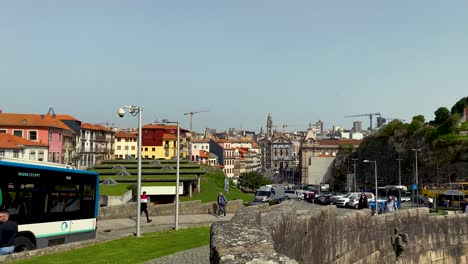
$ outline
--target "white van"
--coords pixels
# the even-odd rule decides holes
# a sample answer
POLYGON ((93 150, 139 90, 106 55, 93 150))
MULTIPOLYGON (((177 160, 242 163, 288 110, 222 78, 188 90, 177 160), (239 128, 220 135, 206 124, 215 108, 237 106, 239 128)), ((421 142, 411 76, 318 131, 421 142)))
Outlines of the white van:
POLYGON ((285 201, 285 190, 284 185, 278 184, 273 184, 269 185, 261 186, 257 189, 255 196, 255 202, 272 202, 281 203, 284 199, 285 201))

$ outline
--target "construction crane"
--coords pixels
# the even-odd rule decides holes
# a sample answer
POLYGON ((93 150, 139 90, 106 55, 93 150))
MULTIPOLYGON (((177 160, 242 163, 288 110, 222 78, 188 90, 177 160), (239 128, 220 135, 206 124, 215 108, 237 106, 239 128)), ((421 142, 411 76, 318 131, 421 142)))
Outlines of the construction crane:
POLYGON ((381 114, 379 113, 370 113, 366 114, 361 114, 355 115, 343 116, 346 118, 352 117, 356 117, 369 116, 370 122, 370 126, 369 128, 372 132, 373 120, 373 116, 378 116, 379 118, 381 114))
POLYGON ((190 137, 192 137, 192 123, 193 115, 196 114, 204 112, 209 112, 209 110, 202 110, 198 111, 188 112, 184 113, 184 115, 190 115, 190 137))

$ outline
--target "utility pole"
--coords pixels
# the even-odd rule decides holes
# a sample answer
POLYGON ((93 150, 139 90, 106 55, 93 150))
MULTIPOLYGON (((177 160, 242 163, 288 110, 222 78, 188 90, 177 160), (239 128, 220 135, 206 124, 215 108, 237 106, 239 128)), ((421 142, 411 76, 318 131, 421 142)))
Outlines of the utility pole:
POLYGON ((353 162, 354 170, 353 184, 354 186, 354 192, 357 192, 356 187, 356 180, 357 174, 356 167, 356 163, 358 159, 354 159, 354 158, 352 159, 354 163, 353 162))
POLYGON ((402 187, 401 178, 401 161, 404 160, 400 158, 400 153, 398 154, 399 158, 397 159, 398 163, 399 171, 398 176, 399 174, 399 182, 398 180, 399 189, 398 187, 399 193, 399 200, 401 204, 401 185, 402 187))
POLYGON ((419 198, 420 200, 419 193, 419 189, 418 172, 418 151, 420 151, 419 147, 418 149, 413 149, 411 150, 415 151, 415 175, 416 193, 416 197, 417 207, 419 207, 419 198))

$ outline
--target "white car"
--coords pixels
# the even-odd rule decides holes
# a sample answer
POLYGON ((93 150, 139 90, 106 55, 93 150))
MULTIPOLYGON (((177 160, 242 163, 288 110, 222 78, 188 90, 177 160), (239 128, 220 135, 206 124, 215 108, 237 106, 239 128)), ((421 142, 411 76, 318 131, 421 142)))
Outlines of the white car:
POLYGON ((285 195, 285 198, 288 199, 298 199, 298 195, 296 191, 297 190, 286 190, 284 191, 285 195))

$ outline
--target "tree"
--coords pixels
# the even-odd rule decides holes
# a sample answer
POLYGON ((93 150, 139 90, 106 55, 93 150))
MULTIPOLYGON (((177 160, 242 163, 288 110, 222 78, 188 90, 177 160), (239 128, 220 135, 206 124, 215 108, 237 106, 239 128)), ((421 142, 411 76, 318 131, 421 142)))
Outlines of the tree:
POLYGON ((445 122, 445 121, 449 119, 450 115, 450 111, 445 107, 440 107, 433 113, 435 114, 435 118, 433 122, 432 123, 436 125, 439 125, 445 122))
POLYGON ((257 172, 245 172, 240 175, 239 180, 239 185, 242 187, 248 188, 254 190, 258 188, 263 185, 270 184, 272 183, 272 181, 266 178, 261 174, 257 172))
POLYGON ((463 113, 464 108, 468 107, 468 96, 463 98, 462 98, 456 103, 455 104, 451 109, 451 114, 457 114, 455 113, 462 115, 463 113))

